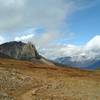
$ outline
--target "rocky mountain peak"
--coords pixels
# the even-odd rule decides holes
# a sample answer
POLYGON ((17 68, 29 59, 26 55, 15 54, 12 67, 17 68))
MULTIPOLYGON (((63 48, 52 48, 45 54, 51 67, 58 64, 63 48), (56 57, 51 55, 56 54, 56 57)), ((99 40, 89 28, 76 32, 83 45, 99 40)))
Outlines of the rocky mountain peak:
POLYGON ((0 53, 7 55, 13 58, 18 59, 31 60, 33 58, 39 59, 40 57, 35 47, 32 43, 28 42, 30 43, 26 43, 13 41, 11 42, 5 43, 1 45, 0 46, 0 53))
POLYGON ((26 59, 39 58, 39 55, 34 45, 30 42, 26 44, 25 44, 22 49, 21 54, 21 59, 26 59))

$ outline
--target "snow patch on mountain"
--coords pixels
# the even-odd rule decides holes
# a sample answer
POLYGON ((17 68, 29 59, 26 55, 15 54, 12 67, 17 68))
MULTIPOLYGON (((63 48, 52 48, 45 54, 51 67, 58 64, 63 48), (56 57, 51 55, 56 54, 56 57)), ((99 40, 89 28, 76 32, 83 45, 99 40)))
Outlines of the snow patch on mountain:
POLYGON ((57 58, 68 57, 69 57, 71 62, 82 63, 83 65, 84 66, 87 62, 88 64, 95 60, 96 61, 100 60, 100 35, 98 35, 96 36, 89 41, 84 45, 80 46, 72 45, 71 44, 58 46, 57 45, 53 47, 53 46, 47 48, 49 49, 45 49, 41 50, 41 53, 46 57, 53 60, 57 58))

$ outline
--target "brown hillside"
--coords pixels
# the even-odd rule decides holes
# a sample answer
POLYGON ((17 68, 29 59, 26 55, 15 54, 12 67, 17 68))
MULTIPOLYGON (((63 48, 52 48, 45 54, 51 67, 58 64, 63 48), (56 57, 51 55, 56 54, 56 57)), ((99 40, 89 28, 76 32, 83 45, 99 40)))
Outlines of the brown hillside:
POLYGON ((26 61, 22 61, 9 59, 4 59, 0 58, 0 100, 100 100, 100 72, 98 71, 86 71, 78 69, 72 68, 65 68, 59 67, 55 65, 50 65, 43 63, 40 62, 42 61, 38 61, 34 63, 26 61))

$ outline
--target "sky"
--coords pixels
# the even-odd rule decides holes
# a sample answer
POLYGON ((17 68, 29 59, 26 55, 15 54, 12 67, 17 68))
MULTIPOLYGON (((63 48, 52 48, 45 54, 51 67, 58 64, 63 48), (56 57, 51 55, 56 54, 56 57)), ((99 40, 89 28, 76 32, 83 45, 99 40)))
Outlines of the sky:
POLYGON ((92 40, 96 37, 95 41, 96 41, 97 44, 97 41, 100 42, 100 38, 98 39, 100 32, 99 25, 100 27, 100 0, 0 0, 0 44, 11 41, 16 41, 31 42, 36 45, 37 48, 47 49, 48 48, 61 47, 67 45, 73 45, 72 48, 78 46, 82 46, 86 45, 92 40))

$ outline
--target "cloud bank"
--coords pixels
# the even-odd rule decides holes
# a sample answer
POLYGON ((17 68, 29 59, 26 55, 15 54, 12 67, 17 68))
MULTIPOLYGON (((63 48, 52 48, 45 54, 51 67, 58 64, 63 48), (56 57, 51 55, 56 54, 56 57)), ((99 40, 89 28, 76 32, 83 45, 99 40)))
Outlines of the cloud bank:
POLYGON ((15 37, 15 41, 25 41, 25 42, 30 39, 34 37, 34 35, 32 34, 27 34, 29 35, 24 35, 19 37, 15 37))
POLYGON ((61 28, 66 26, 66 30, 68 30, 67 27, 69 24, 68 18, 76 11, 82 10, 92 6, 96 4, 94 3, 98 3, 99 0, 60 0, 0 0, 0 39, 1 43, 5 42, 6 41, 10 41, 14 40, 28 42, 26 41, 30 41, 37 45, 41 47, 42 45, 45 46, 60 38, 61 39, 66 38, 66 40, 72 38, 71 36, 72 32, 66 32, 64 35, 61 31, 61 28), (41 33, 41 34, 36 33, 34 30, 30 32, 31 29, 37 28, 39 27, 43 27, 46 31, 41 33), (22 32, 26 30, 26 34, 25 32, 22 32), (9 40, 8 38, 9 36, 9 40))
POLYGON ((0 43, 1 45, 4 41, 4 39, 1 35, 0 37, 0 43))
POLYGON ((52 59, 63 57, 72 57, 72 60, 75 61, 84 61, 92 59, 96 59, 94 58, 99 59, 100 59, 100 43, 99 45, 100 41, 100 35, 98 35, 94 37, 84 45, 83 46, 69 45, 71 44, 67 45, 57 45, 59 46, 55 45, 57 46, 52 46, 47 49, 44 49, 40 50, 41 54, 42 54, 46 57, 52 59))
POLYGON ((98 0, 91 0, 93 1, 87 0, 16 0, 0 0, 0 30, 1 32, 16 31, 24 29, 28 27, 44 26, 44 27, 50 31, 53 31, 59 28, 67 18, 68 17, 75 11, 77 10, 86 8, 92 5, 96 2, 96 4, 98 0))

